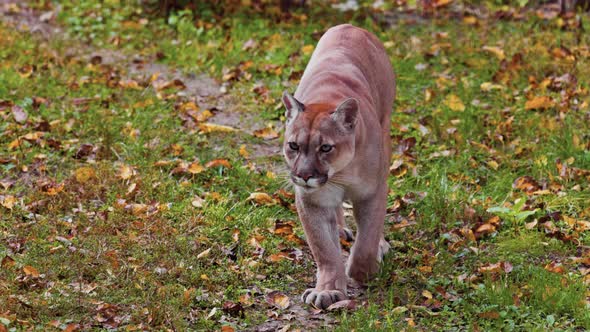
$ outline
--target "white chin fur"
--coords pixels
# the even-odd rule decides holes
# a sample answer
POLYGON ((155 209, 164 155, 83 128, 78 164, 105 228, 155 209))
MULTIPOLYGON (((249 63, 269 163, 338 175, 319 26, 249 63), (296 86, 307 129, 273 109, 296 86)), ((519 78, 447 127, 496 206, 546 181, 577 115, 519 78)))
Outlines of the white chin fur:
POLYGON ((320 187, 321 185, 319 181, 319 179, 311 179, 306 182, 303 179, 295 177, 296 178, 292 179, 294 184, 298 186, 307 191, 312 191, 320 187))

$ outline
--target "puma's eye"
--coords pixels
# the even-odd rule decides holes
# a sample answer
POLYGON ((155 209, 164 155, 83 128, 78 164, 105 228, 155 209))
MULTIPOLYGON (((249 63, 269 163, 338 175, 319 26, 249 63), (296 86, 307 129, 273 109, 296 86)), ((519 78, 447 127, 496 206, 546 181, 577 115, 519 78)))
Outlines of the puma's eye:
POLYGON ((297 143, 293 142, 289 142, 288 144, 290 148, 291 149, 296 151, 299 150, 299 147, 297 143))
POLYGON ((333 146, 328 144, 324 144, 320 147, 320 151, 325 153, 330 152, 333 148, 333 146))

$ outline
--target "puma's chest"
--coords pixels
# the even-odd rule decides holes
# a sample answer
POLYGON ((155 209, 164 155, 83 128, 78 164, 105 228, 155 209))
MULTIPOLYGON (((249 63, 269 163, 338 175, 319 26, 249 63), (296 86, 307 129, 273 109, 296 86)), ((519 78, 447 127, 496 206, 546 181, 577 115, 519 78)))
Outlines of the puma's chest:
POLYGON ((298 196, 304 198, 303 202, 307 201, 312 202, 316 205, 324 207, 336 207, 341 206, 344 199, 345 194, 345 190, 343 187, 329 184, 323 186, 317 190, 310 193, 296 186, 296 192, 298 196))

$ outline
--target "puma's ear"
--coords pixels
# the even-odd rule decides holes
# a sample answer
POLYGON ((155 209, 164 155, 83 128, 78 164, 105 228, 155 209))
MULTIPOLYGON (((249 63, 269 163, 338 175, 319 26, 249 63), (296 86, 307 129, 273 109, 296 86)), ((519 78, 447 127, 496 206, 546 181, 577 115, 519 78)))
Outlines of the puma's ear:
POLYGON ((304 104, 303 104, 293 97, 289 92, 285 91, 284 90, 282 97, 282 101, 286 109, 285 116, 287 118, 287 122, 291 121, 292 120, 297 116, 299 112, 303 112, 305 108, 304 104))
POLYGON ((336 122, 342 125, 345 129, 352 130, 355 128, 357 121, 359 106, 358 100, 354 98, 348 98, 339 105, 331 116, 336 122))

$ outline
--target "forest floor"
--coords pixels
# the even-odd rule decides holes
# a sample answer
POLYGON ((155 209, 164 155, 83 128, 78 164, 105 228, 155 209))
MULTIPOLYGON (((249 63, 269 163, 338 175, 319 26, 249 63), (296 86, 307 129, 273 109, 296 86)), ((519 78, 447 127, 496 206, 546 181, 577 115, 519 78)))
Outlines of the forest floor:
MULTIPOLYGON (((587 13, 561 15, 554 5, 519 7, 462 4, 454 1, 433 1, 431 8, 377 8, 367 3, 346 11, 321 1, 284 13, 267 1, 226 1, 226 6, 198 2, 198 8, 158 13, 158 8, 115 1, 0 1, 0 332, 18 330, 254 330, 258 331, 359 330, 590 330, 590 37, 585 31, 590 23, 587 13), (394 148, 390 171, 386 236, 392 247, 378 276, 366 288, 350 287, 351 301, 325 311, 302 304, 299 295, 314 284, 315 266, 293 206, 293 197, 280 151, 284 119, 280 96, 284 89, 293 92, 320 36, 328 27, 347 21, 375 33, 383 42, 397 74, 397 94, 391 132, 394 148)), ((342 242, 345 256, 353 243, 342 242)))

